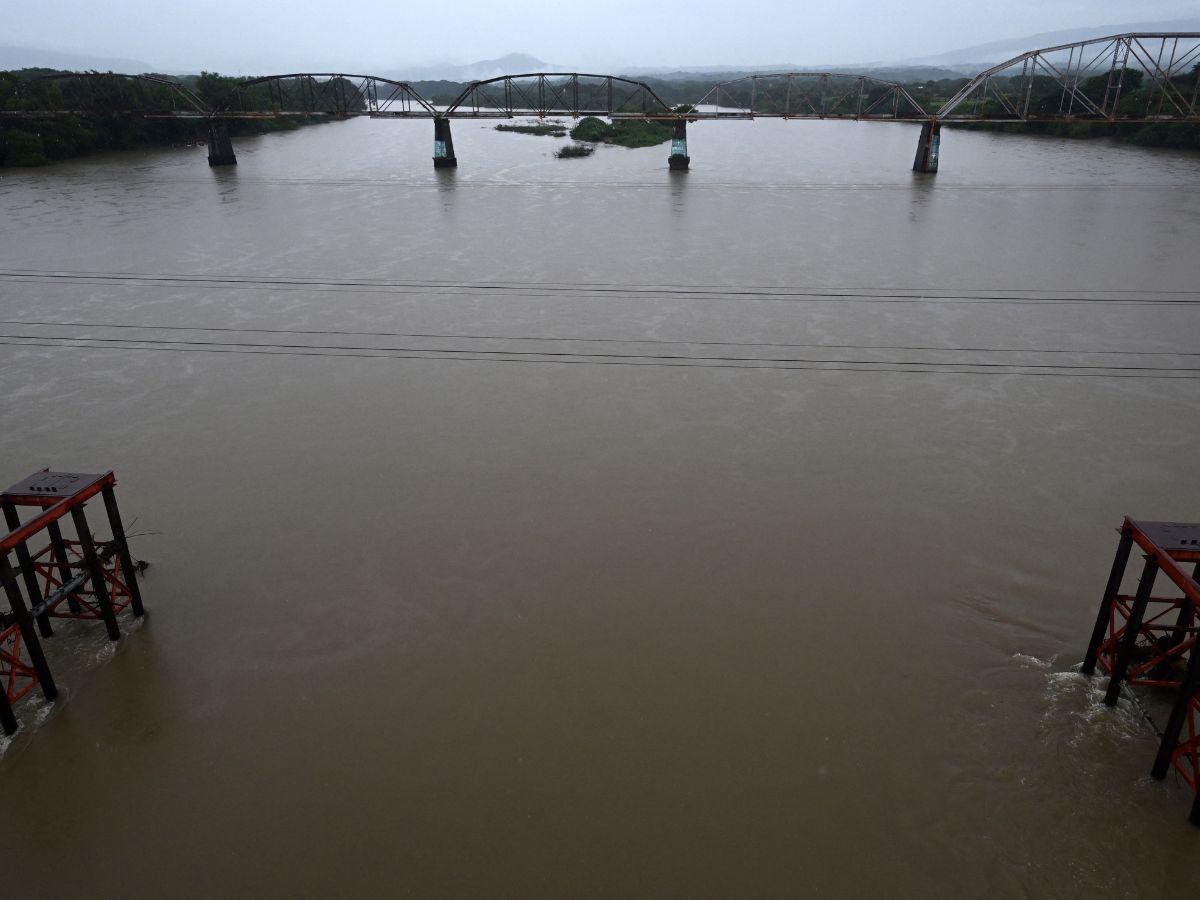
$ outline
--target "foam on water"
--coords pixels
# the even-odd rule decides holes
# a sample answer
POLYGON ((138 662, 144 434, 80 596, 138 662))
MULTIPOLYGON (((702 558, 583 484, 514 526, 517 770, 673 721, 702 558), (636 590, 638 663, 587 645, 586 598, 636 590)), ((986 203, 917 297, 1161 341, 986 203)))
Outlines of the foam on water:
POLYGON ((1043 660, 1033 655, 1016 652, 1012 654, 1012 658, 1026 668, 1034 668, 1047 670, 1053 667, 1053 657, 1049 660, 1043 660))
POLYGON ((2 760, 13 745, 25 735, 35 733, 50 717, 61 704, 63 693, 61 689, 58 701, 47 702, 41 694, 35 692, 29 699, 18 706, 19 730, 11 737, 0 734, 0 760, 2 760))
POLYGON ((1085 676, 1080 670, 1078 661, 1065 670, 1054 670, 1054 657, 1044 660, 1034 656, 1017 653, 1013 656, 1025 666, 1042 669, 1046 672, 1043 693, 1046 706, 1042 714, 1042 723, 1067 723, 1067 733, 1063 735, 1061 726, 1048 730, 1048 735, 1055 740, 1061 739, 1072 748, 1077 748, 1084 742, 1102 737, 1123 742, 1145 739, 1150 729, 1144 713, 1126 689, 1113 708, 1103 703, 1107 678, 1085 676))

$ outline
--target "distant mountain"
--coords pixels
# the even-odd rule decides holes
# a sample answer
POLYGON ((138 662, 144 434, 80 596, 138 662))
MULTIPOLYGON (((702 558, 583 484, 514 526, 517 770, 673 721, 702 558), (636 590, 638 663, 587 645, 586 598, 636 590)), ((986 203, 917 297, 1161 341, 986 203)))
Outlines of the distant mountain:
POLYGON ((137 74, 154 71, 154 67, 145 61, 112 57, 94 56, 49 48, 11 45, 0 45, 0 70, 7 70, 27 68, 47 68, 78 71, 96 70, 137 74))
POLYGON ((654 76, 669 79, 684 76, 711 75, 739 75, 749 73, 781 72, 807 70, 817 70, 810 66, 806 69, 793 64, 749 65, 721 65, 669 66, 640 66, 623 68, 620 73, 626 76, 654 76))
POLYGON ((520 53, 512 53, 499 58, 479 61, 463 65, 453 64, 442 64, 396 69, 387 74, 411 81, 444 81, 460 83, 486 79, 508 74, 517 74, 553 70, 554 67, 531 55, 520 53))
POLYGON ((621 71, 623 76, 651 81, 709 81, 714 83, 737 79, 744 76, 791 72, 834 72, 855 75, 870 75, 883 80, 907 82, 935 80, 961 77, 955 69, 939 66, 919 65, 855 64, 812 65, 779 64, 768 66, 713 66, 690 68, 649 67, 621 71))
POLYGON ((966 74, 973 74, 986 67, 1009 59, 1031 50, 1116 34, 1135 32, 1184 31, 1200 31, 1200 16, 1166 21, 1127 23, 1040 33, 1018 38, 1011 38, 920 57, 899 60, 893 65, 900 66, 924 65, 951 68, 966 74))

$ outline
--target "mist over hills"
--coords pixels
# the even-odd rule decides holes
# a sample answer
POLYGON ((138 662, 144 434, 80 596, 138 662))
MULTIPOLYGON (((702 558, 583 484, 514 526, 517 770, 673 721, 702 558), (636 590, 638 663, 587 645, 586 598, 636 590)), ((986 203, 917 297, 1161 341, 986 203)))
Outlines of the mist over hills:
POLYGON ((0 44, 0 70, 8 70, 28 68, 47 68, 74 71, 110 71, 132 73, 141 73, 154 70, 150 63, 139 60, 116 57, 109 57, 42 47, 0 44))
POLYGON ((863 63, 783 63, 775 65, 662 67, 639 67, 625 69, 623 74, 634 74, 666 78, 705 75, 728 77, 741 73, 754 73, 800 71, 838 71, 856 74, 869 74, 891 80, 927 80, 950 77, 971 76, 988 67, 1034 49, 1129 32, 1200 32, 1200 16, 1165 21, 1136 22, 1054 31, 1004 39, 923 56, 863 63))
POLYGON ((557 70, 562 71, 561 67, 555 67, 531 55, 523 53, 511 53, 501 57, 464 64, 439 64, 390 69, 382 74, 411 81, 432 81, 465 82, 484 80, 502 75, 557 70))
MULTIPOLYGON (((869 74, 889 80, 925 81, 974 75, 985 68, 1033 49, 1129 32, 1184 31, 1200 32, 1200 16, 1163 21, 1144 21, 1044 32, 958 48, 930 55, 868 62, 838 63, 789 62, 770 64, 665 66, 622 66, 613 71, 617 74, 671 80, 710 77, 714 82, 744 74, 795 71, 839 71, 854 74, 869 74)), ((522 72, 570 71, 576 68, 569 63, 549 64, 529 54, 513 53, 502 57, 463 65, 451 64, 392 69, 388 74, 414 81, 466 82, 522 72)))
POLYGON ((1038 33, 1019 38, 1009 38, 930 55, 897 60, 895 65, 904 66, 925 65, 951 68, 972 75, 985 67, 1007 60, 1030 50, 1112 35, 1131 32, 1200 32, 1200 16, 1165 21, 1137 22, 1038 33))

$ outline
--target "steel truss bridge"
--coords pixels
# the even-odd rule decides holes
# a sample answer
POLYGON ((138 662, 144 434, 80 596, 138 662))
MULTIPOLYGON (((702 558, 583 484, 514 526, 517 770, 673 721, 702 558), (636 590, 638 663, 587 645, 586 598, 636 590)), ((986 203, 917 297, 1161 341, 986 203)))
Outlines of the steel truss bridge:
POLYGON ((211 165, 236 163, 227 124, 238 120, 384 118, 434 120, 436 167, 456 165, 450 120, 550 116, 656 120, 674 124, 671 169, 688 167, 686 127, 689 122, 764 118, 915 122, 922 125, 914 170, 936 172, 942 123, 1200 123, 1200 32, 1121 34, 1029 51, 977 74, 934 110, 902 84, 862 74, 830 72, 786 72, 751 75, 713 85, 692 103, 671 107, 646 82, 614 75, 575 73, 531 73, 507 75, 471 83, 447 105, 435 106, 408 82, 372 75, 337 73, 288 73, 241 80, 211 105, 184 84, 160 76, 105 73, 63 73, 26 80, 0 96, 0 120, 68 116, 203 120, 208 130, 211 165))

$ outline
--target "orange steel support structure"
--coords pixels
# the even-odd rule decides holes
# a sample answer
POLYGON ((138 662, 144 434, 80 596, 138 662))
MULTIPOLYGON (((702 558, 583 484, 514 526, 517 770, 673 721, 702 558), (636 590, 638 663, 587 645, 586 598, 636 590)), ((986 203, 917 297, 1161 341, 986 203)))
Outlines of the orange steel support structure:
POLYGON ((1200 524, 1164 522, 1141 522, 1125 517, 1114 561, 1082 667, 1083 674, 1092 675, 1098 665, 1109 675, 1105 703, 1114 706, 1124 683, 1171 690, 1176 693, 1151 774, 1161 780, 1173 766, 1195 792, 1190 820, 1200 827, 1200 623, 1196 620, 1200 598, 1200 524), (1144 563, 1136 593, 1130 596, 1119 591, 1134 544, 1144 552, 1144 563), (1154 596, 1154 584, 1161 573, 1183 594, 1178 597, 1154 596))
POLYGON ((112 471, 101 474, 54 472, 46 469, 29 476, 0 494, 0 502, 8 532, 0 541, 0 584, 10 607, 7 613, 0 612, 0 729, 9 736, 19 727, 11 705, 38 686, 48 701, 58 695, 40 640, 53 636, 52 618, 96 619, 104 622, 110 640, 120 639, 117 614, 129 607, 138 618, 144 614, 135 567, 128 546, 115 495, 116 480, 112 471), (99 495, 103 500, 112 538, 97 542, 88 524, 85 503, 99 495), (76 537, 69 540, 63 537, 60 520, 70 516, 76 537), (37 512, 23 523, 18 509, 33 507, 37 512), (30 548, 30 542, 44 536, 45 544, 34 552, 30 548))

